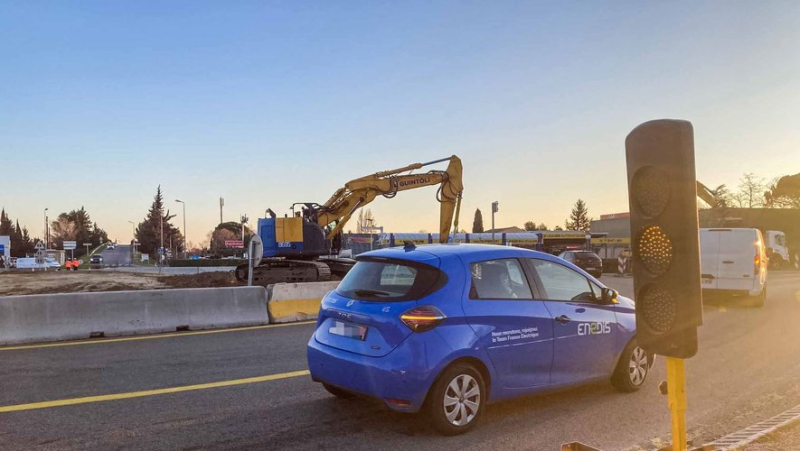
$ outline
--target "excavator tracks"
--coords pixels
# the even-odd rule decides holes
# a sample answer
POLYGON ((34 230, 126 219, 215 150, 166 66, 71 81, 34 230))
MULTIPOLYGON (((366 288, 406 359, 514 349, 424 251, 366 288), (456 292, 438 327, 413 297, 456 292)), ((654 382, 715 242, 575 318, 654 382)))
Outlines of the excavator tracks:
MULTIPOLYGON (((266 287, 271 284, 280 283, 292 283, 326 281, 331 280, 331 269, 327 264, 316 261, 296 260, 280 259, 263 259, 260 265, 254 268, 253 277, 253 284, 266 287)), ((238 265, 235 272, 236 277, 239 281, 246 282, 248 278, 248 264, 238 265)))

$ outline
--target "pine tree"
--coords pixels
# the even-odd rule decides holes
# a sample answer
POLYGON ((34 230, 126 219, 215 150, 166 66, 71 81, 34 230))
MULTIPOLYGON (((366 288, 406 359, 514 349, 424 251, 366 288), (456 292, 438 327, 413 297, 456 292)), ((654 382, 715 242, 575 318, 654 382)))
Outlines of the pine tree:
POLYGON ((159 185, 153 202, 145 219, 137 227, 135 236, 139 244, 138 248, 142 253, 156 256, 158 249, 161 245, 161 228, 163 223, 163 241, 165 249, 170 246, 170 237, 174 246, 178 246, 176 250, 180 251, 183 242, 183 238, 179 231, 169 222, 176 216, 170 214, 169 210, 164 211, 163 196, 159 185))
POLYGON ((480 209, 476 209, 472 229, 472 233, 480 233, 484 232, 482 213, 480 209))
POLYGON ((3 208, 0 212, 0 235, 12 235, 14 228, 13 224, 3 208))
POLYGON ((579 230, 585 232, 589 232, 591 219, 588 215, 588 209, 585 203, 582 199, 578 199, 573 208, 570 217, 565 222, 566 230, 579 230))

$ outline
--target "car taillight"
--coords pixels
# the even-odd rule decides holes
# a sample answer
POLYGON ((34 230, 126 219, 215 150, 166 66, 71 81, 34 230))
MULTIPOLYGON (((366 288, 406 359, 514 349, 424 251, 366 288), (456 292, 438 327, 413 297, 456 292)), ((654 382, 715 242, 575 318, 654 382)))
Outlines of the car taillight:
POLYGON ((761 259, 759 249, 757 249, 754 258, 754 275, 759 275, 760 269, 761 259))
POLYGON ((445 319, 445 315, 440 310, 435 307, 430 305, 415 307, 407 311, 400 316, 401 321, 414 332, 424 332, 432 329, 441 323, 445 319))

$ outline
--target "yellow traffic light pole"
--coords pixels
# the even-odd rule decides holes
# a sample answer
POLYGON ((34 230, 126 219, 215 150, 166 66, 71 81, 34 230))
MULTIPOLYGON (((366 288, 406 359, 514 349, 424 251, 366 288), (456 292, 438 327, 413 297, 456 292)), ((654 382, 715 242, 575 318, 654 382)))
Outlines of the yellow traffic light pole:
POLYGON ((685 375, 685 363, 684 359, 670 357, 666 357, 667 373, 667 391, 668 403, 671 415, 671 425, 672 451, 687 451, 687 446, 686 419, 685 414, 687 407, 686 382, 685 375))

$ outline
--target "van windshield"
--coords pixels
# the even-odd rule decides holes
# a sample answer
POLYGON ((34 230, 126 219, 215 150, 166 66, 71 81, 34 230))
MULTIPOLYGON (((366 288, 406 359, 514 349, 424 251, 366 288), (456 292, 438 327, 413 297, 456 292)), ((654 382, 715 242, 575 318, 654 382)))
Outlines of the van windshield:
POLYGON ((438 269, 428 265, 410 261, 387 259, 370 258, 359 260, 355 265, 346 275, 336 290, 341 295, 356 300, 383 302, 416 300, 437 290, 446 283, 446 275, 438 269))

